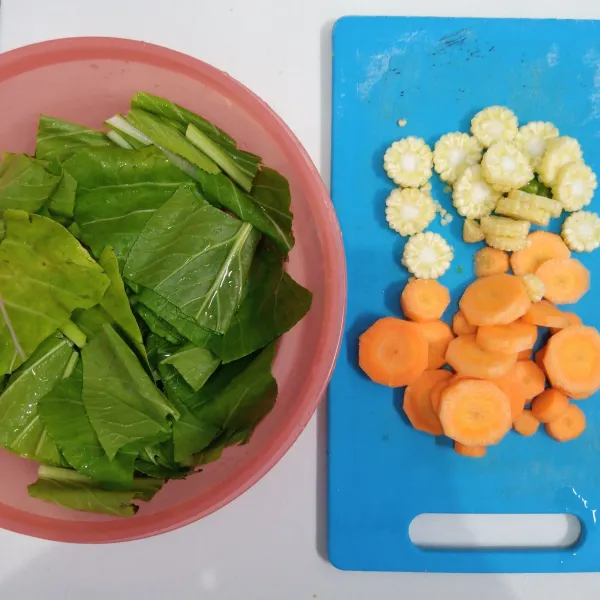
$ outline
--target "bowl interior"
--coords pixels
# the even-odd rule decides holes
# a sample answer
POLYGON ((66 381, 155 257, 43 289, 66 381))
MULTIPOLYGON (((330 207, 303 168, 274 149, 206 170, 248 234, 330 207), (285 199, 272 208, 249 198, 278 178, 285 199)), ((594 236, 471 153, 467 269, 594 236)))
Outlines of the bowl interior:
POLYGON ((127 110, 130 97, 139 90, 162 95, 203 115, 231 134, 243 148, 263 156, 264 163, 282 172, 290 181, 296 242, 287 270, 314 294, 312 309, 306 318, 281 340, 273 370, 280 389, 275 409, 259 427, 249 445, 229 449, 221 460, 185 481, 170 482, 150 504, 144 504, 135 519, 115 519, 70 511, 29 498, 26 486, 36 479, 36 464, 0 450, 0 472, 4 473, 0 494, 0 526, 31 535, 66 541, 99 542, 133 539, 163 532, 200 518, 227 503, 257 481, 281 457, 307 423, 326 385, 338 348, 345 302, 345 269, 339 228, 325 189, 306 153, 282 122, 258 98, 228 76, 196 60, 165 49, 138 42, 99 38, 83 38, 42 43, 0 56, 0 149, 15 152, 34 152, 38 116, 41 112, 98 128, 108 116, 127 110))

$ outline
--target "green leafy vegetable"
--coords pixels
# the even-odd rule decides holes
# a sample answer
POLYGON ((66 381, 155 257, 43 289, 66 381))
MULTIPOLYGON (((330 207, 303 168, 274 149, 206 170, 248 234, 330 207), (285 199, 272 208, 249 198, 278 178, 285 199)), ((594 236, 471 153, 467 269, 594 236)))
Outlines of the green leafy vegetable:
POLYGON ((28 487, 29 496, 75 510, 126 517, 132 517, 137 511, 139 506, 132 504, 134 500, 150 501, 160 489, 164 483, 161 479, 143 478, 135 479, 130 489, 122 491, 108 490, 103 489, 92 480, 72 470, 42 466, 39 470, 37 481, 28 487))
POLYGON ((90 247, 95 256, 99 256, 106 246, 112 246, 119 263, 123 264, 133 244, 154 212, 170 198, 182 182, 189 181, 188 177, 174 165, 156 148, 150 147, 135 152, 119 148, 109 149, 94 149, 80 152, 66 163, 65 167, 78 182, 75 219, 78 224, 82 241, 90 247))
POLYGON ((71 346, 63 337, 53 336, 43 342, 32 355, 10 378, 7 386, 0 398, 0 444, 14 452, 22 456, 51 464, 60 465, 62 461, 58 450, 48 433, 38 414, 38 403, 62 378, 73 353, 71 346))
POLYGON ((179 417, 177 412, 160 392, 146 373, 133 352, 109 325, 104 325, 102 333, 98 334, 82 351, 83 363, 83 401, 93 427, 101 444, 111 461, 120 449, 138 449, 168 439, 171 433, 171 419, 179 417))
POLYGON ((76 195, 77 183, 71 174, 67 172, 57 160, 53 160, 47 169, 61 178, 59 184, 54 190, 48 203, 48 208, 51 215, 61 217, 72 218, 74 214, 74 210, 76 195))
POLYGON ((0 245, 0 374, 10 373, 27 359, 39 344, 56 330, 68 322, 72 311, 78 308, 89 308, 99 302, 110 282, 101 268, 70 233, 52 220, 20 211, 7 210, 3 213, 6 233, 0 245))
POLYGON ((229 329, 221 336, 213 336, 207 346, 226 363, 245 356, 265 346, 289 330, 304 317, 310 308, 312 297, 310 292, 298 284, 285 272, 283 258, 277 253, 264 246, 257 251, 248 276, 247 294, 238 311, 234 316, 229 329))
POLYGON ((185 338, 180 335, 177 330, 147 307, 142 304, 137 304, 135 309, 137 313, 147 325, 151 332, 161 337, 174 344, 182 344, 185 342, 185 338))
POLYGON ((88 416, 82 399, 83 381, 82 363, 79 361, 70 377, 61 381, 39 401, 38 409, 41 420, 47 428, 51 438, 56 444, 70 465, 83 474, 92 478, 100 483, 112 486, 127 487, 131 486, 133 481, 133 465, 138 453, 119 451, 111 461, 99 441, 88 416))
POLYGON ((99 131, 75 124, 53 117, 44 115, 40 116, 36 147, 36 158, 47 160, 55 158, 61 162, 67 159, 77 151, 83 148, 115 147, 114 143, 107 138, 105 134, 99 131))
POLYGON ((198 391, 206 382, 220 364, 220 359, 216 358, 210 350, 187 344, 167 358, 165 358, 161 363, 172 365, 184 379, 194 392, 198 391))
POLYGON ((259 238, 259 233, 248 224, 239 221, 211 206, 192 187, 182 186, 151 218, 131 250, 124 269, 124 276, 164 297, 186 315, 192 318, 202 327, 221 333, 226 330, 243 297, 246 276, 259 238))

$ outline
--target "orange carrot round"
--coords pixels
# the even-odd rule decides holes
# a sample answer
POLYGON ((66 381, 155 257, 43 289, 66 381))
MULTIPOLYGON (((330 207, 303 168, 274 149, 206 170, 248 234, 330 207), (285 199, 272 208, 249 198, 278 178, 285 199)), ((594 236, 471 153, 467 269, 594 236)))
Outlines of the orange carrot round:
POLYGON ((512 253, 510 260, 512 270, 517 275, 533 274, 546 261, 552 259, 566 259, 571 256, 571 252, 561 237, 556 234, 544 231, 536 231, 529 234, 527 238, 528 246, 522 250, 512 253))
POLYGON ((570 403, 567 409, 560 417, 550 423, 546 424, 546 431, 550 437, 559 442, 564 442, 572 440, 580 436, 586 428, 586 420, 583 411, 578 407, 570 403))
POLYGON ((509 269, 509 257, 507 253, 498 249, 487 246, 477 251, 474 256, 474 270, 476 277, 483 277, 496 274, 506 273, 509 269))
POLYGON ((476 335, 477 342, 484 350, 509 354, 517 354, 523 351, 530 351, 533 347, 537 339, 537 328, 535 325, 517 321, 506 325, 491 325, 479 327, 476 335))
POLYGON ((436 280, 414 279, 405 286, 401 296, 401 307, 404 314, 409 320, 420 322, 432 321, 440 319, 450 302, 450 295, 448 289, 436 280))
POLYGON ((456 335, 462 335, 475 334, 477 331, 477 327, 469 323, 466 319, 461 311, 457 311, 453 318, 452 326, 453 330, 456 335))
POLYGON ((542 423, 550 423, 562 416, 569 406, 569 399, 561 392, 555 389, 549 388, 536 397, 531 404, 531 409, 534 416, 542 423))
POLYGON ((544 372, 532 361, 518 361, 510 370, 506 377, 513 377, 518 386, 520 394, 528 401, 542 393, 545 387, 546 380, 544 372))
POLYGON ((454 335, 449 325, 442 321, 429 321, 418 324, 427 339, 429 345, 428 356, 428 369, 438 369, 445 365, 446 361, 445 357, 448 345, 453 338, 454 340, 454 335))
POLYGON ((600 335, 596 329, 581 325, 576 325, 564 329, 550 338, 546 346, 546 351, 543 361, 548 377, 553 387, 561 391, 571 398, 576 399, 583 399, 590 396, 600 389, 600 335))
POLYGON ((534 435, 537 431, 539 427, 540 423, 537 418, 533 415, 531 410, 526 409, 516 419, 513 424, 514 429, 520 434, 524 436, 530 436, 534 435))
POLYGON ((486 446, 465 446, 458 442, 454 442, 454 449, 456 453, 466 457, 477 458, 483 458, 486 454, 486 446))
POLYGON ((442 435, 443 432, 437 414, 432 408, 431 397, 432 390, 438 382, 446 381, 452 378, 452 374, 446 370, 440 370, 436 371, 425 371, 411 384, 406 388, 403 403, 403 409, 414 428, 420 431, 434 435, 442 435))
POLYGON ((511 323, 525 314, 531 306, 531 301, 520 278, 507 274, 496 274, 477 280, 466 289, 459 303, 460 308, 469 323, 478 326, 507 324, 511 323))
MULTIPOLYGON (((562 312, 563 316, 565 320, 565 327, 575 325, 579 325, 583 324, 582 320, 579 316, 572 312, 562 312)), ((553 335, 562 329, 563 328, 550 328, 550 333, 553 335)))
POLYGON ((543 282, 545 287, 544 297, 548 300, 556 304, 573 304, 579 301, 589 289, 590 285, 590 272, 576 259, 569 258, 567 259, 552 259, 545 262, 537 269, 536 274, 543 282))
POLYGON ((489 381, 469 379, 460 379, 447 387, 443 392, 439 416, 445 435, 465 446, 487 446, 497 444, 511 428, 512 424, 509 399, 495 384, 489 381))
POLYGON ((428 363, 428 344, 424 334, 417 324, 393 317, 385 317, 377 321, 359 337, 359 364, 361 368, 374 382, 391 387, 401 387, 409 384, 419 377, 426 368, 428 363))
POLYGON ((530 360, 532 354, 531 349, 527 349, 522 351, 517 354, 517 359, 518 361, 523 360, 530 360))
POLYGON ((458 373, 470 377, 485 379, 499 377, 507 373, 516 362, 516 354, 511 355, 499 353, 494 353, 485 351, 477 344, 475 335, 465 335, 456 338, 450 342, 446 356, 447 363, 458 373))
POLYGON ((547 374, 543 360, 546 352, 546 346, 544 346, 537 351, 534 356, 534 361, 539 368, 543 371, 547 378, 547 374))
POLYGON ((434 386, 431 391, 430 396, 430 401, 433 409, 436 414, 439 414, 439 409, 440 407, 442 394, 446 387, 458 378, 459 376, 451 373, 451 377, 447 378, 440 379, 434 386))
POLYGON ((567 326, 567 320, 562 312, 552 304, 546 300, 542 300, 532 304, 530 308, 527 312, 521 319, 521 321, 543 327, 550 327, 558 329, 561 329, 567 326))

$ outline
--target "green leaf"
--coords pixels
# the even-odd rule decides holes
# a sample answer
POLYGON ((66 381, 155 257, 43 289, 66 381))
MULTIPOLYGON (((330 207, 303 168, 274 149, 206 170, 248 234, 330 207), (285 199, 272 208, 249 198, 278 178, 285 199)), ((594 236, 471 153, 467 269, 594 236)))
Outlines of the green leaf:
POLYGON ((202 387, 217 368, 221 361, 208 349, 197 347, 191 344, 187 344, 167 358, 162 361, 162 364, 168 364, 174 366, 194 392, 198 391, 202 387))
POLYGON ((142 304, 138 303, 135 306, 136 313, 141 317, 148 327, 151 332, 163 338, 169 342, 175 344, 183 344, 185 340, 172 326, 157 315, 151 310, 142 304))
POLYGON ((146 447, 140 454, 135 464, 135 469, 151 477, 168 480, 173 479, 184 479, 193 472, 189 466, 178 464, 174 458, 174 447, 173 440, 171 439, 158 445, 150 447, 146 447))
POLYGON ((92 480, 74 471, 67 469, 40 467, 37 481, 28 487, 29 495, 35 498, 71 509, 80 511, 126 517, 131 517, 137 512, 138 506, 132 503, 135 499, 149 501, 160 489, 164 482, 158 479, 144 478, 135 479, 130 489, 121 491, 103 489, 92 480))
POLYGON ((49 173, 46 169, 44 164, 39 161, 24 154, 4 154, 2 164, 2 173, 0 177, 0 210, 11 209, 19 209, 32 213, 36 212, 46 204, 62 178, 49 173))
POLYGON ((192 123, 207 135, 214 141, 223 145, 235 147, 236 143, 231 137, 208 121, 202 117, 166 99, 143 92, 137 92, 131 102, 132 108, 139 108, 144 110, 180 123, 184 131, 189 123, 192 123))
POLYGON ((261 246, 257 252, 251 266, 248 278, 247 293, 238 311, 234 316, 229 329, 221 336, 212 336, 207 346, 226 363, 233 361, 251 353, 267 345, 295 326, 309 311, 312 299, 312 294, 293 280, 284 270, 284 260, 279 253, 271 250, 266 246, 261 246))
POLYGON ((25 363, 10 378, 7 386, 0 399, 0 444, 21 456, 56 465, 63 463, 59 452, 48 433, 38 414, 38 403, 62 378, 73 352, 70 344, 63 337, 53 336, 45 340, 25 363))
POLYGON ((102 132, 53 117, 41 115, 39 123, 36 147, 36 158, 48 160, 55 158, 61 162, 67 159, 82 148, 115 147, 114 143, 102 132))
POLYGON ((156 148, 151 147, 136 151, 125 150, 120 148, 81 151, 64 165, 78 183, 75 218, 80 230, 80 239, 91 248, 94 255, 99 256, 106 246, 112 247, 121 266, 124 262, 133 244, 154 212, 172 196, 182 182, 191 180, 156 148))
POLYGON ((226 330, 243 297, 246 277, 260 234, 248 224, 243 223, 208 204, 192 187, 182 186, 151 218, 131 250, 124 269, 124 276, 143 286, 152 290, 173 304, 182 312, 193 319, 202 327, 220 333, 226 330))
POLYGON ((52 173, 61 177, 60 181, 51 196, 48 204, 48 208, 51 215, 71 219, 74 214, 74 210, 77 186, 77 182, 70 173, 63 169, 62 165, 57 160, 53 160, 48 168, 52 173))
POLYGON ((163 148, 184 158, 193 164, 209 173, 218 173, 220 170, 217 164, 190 142, 186 139, 185 135, 162 120, 154 115, 140 109, 131 109, 127 115, 128 122, 145 135, 159 148, 163 148))
POLYGON ((103 325, 103 332, 96 336, 82 351, 83 363, 83 401, 91 422, 102 446, 111 461, 121 448, 136 449, 168 439, 171 433, 171 419, 179 417, 177 412, 160 392, 146 373, 134 353, 109 325, 103 325))
POLYGON ((99 302, 110 282, 102 269, 72 235, 60 225, 49 219, 21 211, 5 210, 4 215, 6 234, 0 245, 0 374, 9 373, 25 361, 41 342, 69 321, 72 311, 78 308, 89 308, 99 302))
POLYGON ((61 381, 47 394, 40 401, 38 407, 41 420, 48 430, 50 436, 72 467, 102 484, 121 487, 131 487, 133 480, 133 465, 138 453, 119 451, 113 460, 109 460, 92 426, 84 405, 82 396, 83 384, 83 368, 80 360, 70 377, 61 381))

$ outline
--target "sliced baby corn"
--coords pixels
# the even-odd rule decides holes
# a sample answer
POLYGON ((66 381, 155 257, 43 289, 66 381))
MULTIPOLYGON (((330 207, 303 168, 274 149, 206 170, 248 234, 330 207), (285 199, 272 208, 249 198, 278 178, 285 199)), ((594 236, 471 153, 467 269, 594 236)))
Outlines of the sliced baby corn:
POLYGON ((481 218, 480 225, 482 230, 486 236, 502 236, 520 238, 524 238, 529 234, 530 224, 528 221, 519 221, 504 217, 494 216, 489 216, 481 218))
POLYGON ((516 252, 524 249, 527 244, 526 238, 492 235, 487 235, 485 240, 488 245, 499 250, 516 252))
POLYGON ((518 190, 513 190, 508 194, 508 198, 516 203, 522 204, 529 208, 541 209, 549 213, 551 217, 556 218, 560 216, 563 208, 561 203, 556 200, 535 194, 525 192, 518 190))
POLYGON ((433 154, 430 148, 422 138, 408 137, 394 143, 389 147, 384 156, 384 168, 389 177, 398 185, 404 187, 419 187, 425 185, 432 175, 433 154))
POLYGON ((524 287, 532 302, 538 302, 542 300, 544 296, 545 292, 545 286, 542 280, 537 276, 533 274, 527 274, 522 276, 521 276, 524 286, 524 287))
POLYGON ((538 168, 539 179, 547 186, 552 187, 555 185, 558 174, 562 167, 572 162, 582 162, 582 151, 580 145, 576 139, 567 136, 563 136, 549 141, 546 149, 538 168))
POLYGON ((480 165, 474 165, 465 169, 463 173, 457 180, 454 186, 452 196, 453 200, 453 204, 460 215, 472 219, 479 218, 491 214, 495 207, 501 193, 496 190, 484 179, 480 165))
POLYGON ((434 202, 430 194, 413 188, 407 188, 402 190, 398 189, 393 190, 386 201, 386 219, 390 227, 402 235, 407 236, 421 232, 432 222, 435 217, 436 211, 434 202))
POLYGON ((518 120, 514 113, 506 107, 496 106, 492 106, 481 111, 474 116, 471 122, 471 132, 484 147, 488 147, 497 142, 504 141, 510 141, 514 139, 518 131, 518 120))
POLYGON ((438 234, 430 232, 416 234, 407 241, 404 249, 402 262, 409 272, 418 278, 425 279, 436 279, 443 275, 449 268, 454 255, 452 249, 443 237, 438 234))
POLYGON ((508 192, 512 190, 521 188, 533 179, 534 173, 528 159, 514 144, 507 142, 497 142, 491 146, 485 154, 482 161, 482 171, 485 178, 494 188, 501 192, 508 192))
POLYGON ((472 219, 468 218, 464 220, 463 227, 463 240, 467 243, 476 243, 484 240, 485 236, 478 222, 472 219))
POLYGON ((559 201, 564 209, 571 212, 580 210, 584 207, 589 205, 594 195, 597 185, 597 177, 590 167, 579 161, 570 163, 562 167, 559 171, 552 189, 554 198, 559 201))
POLYGON ((510 197, 503 198, 498 201, 495 212, 501 215, 527 221, 536 225, 545 226, 550 222, 551 215, 548 211, 529 205, 510 197))
POLYGON ((561 235, 568 247, 572 250, 578 252, 590 252, 600 247, 600 217, 595 213, 587 211, 578 211, 568 216, 563 223, 561 235))
POLYGON ((546 150, 549 141, 555 139, 559 136, 559 130, 550 122, 535 121, 522 126, 519 130, 514 140, 515 145, 529 158, 534 169, 537 169, 546 150))
POLYGON ((464 133, 456 132, 443 135, 436 143, 434 148, 433 159, 435 171, 439 174, 442 180, 449 183, 454 183, 467 167, 479 163, 482 156, 482 148, 478 141, 474 138, 464 133))

